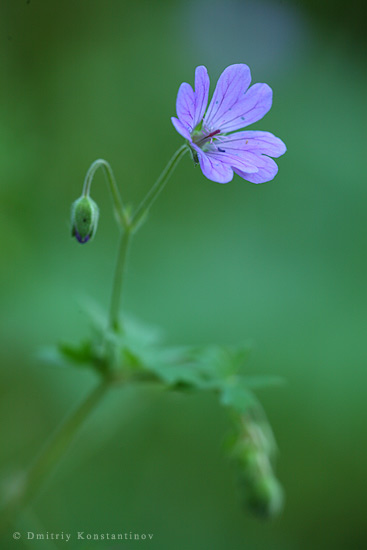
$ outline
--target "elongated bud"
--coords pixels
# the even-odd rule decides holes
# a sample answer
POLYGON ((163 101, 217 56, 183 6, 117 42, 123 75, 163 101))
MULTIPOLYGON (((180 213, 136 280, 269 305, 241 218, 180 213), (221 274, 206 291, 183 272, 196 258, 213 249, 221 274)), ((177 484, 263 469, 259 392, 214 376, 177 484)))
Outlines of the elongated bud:
POLYGON ((273 474, 268 474, 254 479, 252 483, 248 485, 247 491, 249 492, 247 499, 248 504, 251 510, 257 515, 264 518, 272 518, 278 516, 283 507, 284 499, 283 489, 273 474))
POLYGON ((278 516, 283 507, 284 497, 282 488, 274 474, 272 461, 274 457, 276 445, 270 428, 264 416, 259 416, 255 410, 246 414, 233 417, 235 424, 235 432, 231 444, 232 449, 231 453, 236 462, 241 491, 244 502, 251 511, 256 515, 263 518, 272 518, 278 516))
POLYGON ((82 196, 72 204, 71 215, 72 236, 75 236, 79 243, 83 244, 92 239, 96 231, 98 222, 99 212, 97 204, 88 196, 82 196))

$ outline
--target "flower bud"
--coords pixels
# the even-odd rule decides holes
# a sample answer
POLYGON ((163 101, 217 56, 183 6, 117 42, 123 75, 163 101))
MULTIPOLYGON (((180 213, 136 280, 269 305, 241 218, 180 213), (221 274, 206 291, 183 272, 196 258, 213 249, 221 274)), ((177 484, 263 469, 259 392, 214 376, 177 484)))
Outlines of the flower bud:
POLYGON ((284 499, 283 489, 277 480, 272 474, 267 474, 269 475, 260 476, 252 482, 248 489, 249 494, 247 500, 248 505, 253 512, 257 515, 264 518, 272 518, 278 515, 282 511, 284 499))
POLYGON ((72 236, 75 236, 79 243, 83 244, 92 239, 96 231, 98 222, 99 212, 97 204, 88 196, 82 196, 72 204, 71 214, 72 236))

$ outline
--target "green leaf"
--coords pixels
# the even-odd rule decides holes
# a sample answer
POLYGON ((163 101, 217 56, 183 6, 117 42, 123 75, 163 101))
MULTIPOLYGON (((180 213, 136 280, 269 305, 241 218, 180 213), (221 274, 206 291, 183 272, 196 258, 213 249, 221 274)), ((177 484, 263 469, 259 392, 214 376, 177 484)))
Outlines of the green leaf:
POLYGON ((223 386, 224 382, 238 370, 239 364, 243 364, 244 357, 247 356, 248 348, 244 352, 243 348, 234 350, 230 348, 217 346, 195 347, 163 348, 159 345, 150 356, 146 356, 146 367, 156 374, 167 384, 177 388, 194 389, 219 390, 223 386))
POLYGON ((77 366, 86 367, 90 367, 100 372, 105 372, 108 367, 108 359, 101 347, 88 340, 84 340, 79 345, 75 345, 64 343, 59 344, 58 349, 60 354, 63 358, 77 366))
POLYGON ((240 413, 245 413, 250 409, 257 405, 257 400, 245 385, 238 383, 239 379, 240 378, 236 377, 223 386, 220 397, 220 402, 225 406, 231 407, 240 413))
POLYGON ((65 358, 60 352, 59 348, 55 346, 50 346, 48 347, 43 347, 37 352, 36 357, 41 361, 45 363, 50 364, 54 366, 61 367, 70 366, 70 361, 65 358))
POLYGON ((72 345, 67 343, 63 343, 59 344, 59 350, 62 355, 71 361, 75 363, 82 364, 86 364, 90 363, 94 361, 94 355, 91 342, 89 340, 85 340, 78 345, 72 345))

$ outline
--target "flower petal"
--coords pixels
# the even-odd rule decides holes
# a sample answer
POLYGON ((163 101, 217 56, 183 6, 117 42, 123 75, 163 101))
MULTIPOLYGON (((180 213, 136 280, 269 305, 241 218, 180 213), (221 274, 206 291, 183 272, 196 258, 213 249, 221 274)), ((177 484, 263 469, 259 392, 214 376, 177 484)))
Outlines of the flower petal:
MULTIPOLYGON (((234 168, 234 171, 241 177, 250 182, 257 184, 266 182, 272 180, 278 172, 278 167, 273 159, 264 155, 253 155, 257 157, 257 161, 258 171, 255 173, 250 173, 243 171, 234 168)), ((253 153, 249 153, 250 155, 253 153)))
POLYGON ((195 112, 195 96, 192 87, 187 83, 183 83, 180 87, 178 93, 176 103, 176 111, 179 119, 184 126, 191 132, 193 129, 193 123, 195 112))
POLYGON ((223 132, 231 132, 247 126, 259 120, 270 110, 272 103, 272 90, 267 84, 257 83, 249 88, 242 98, 238 100, 235 106, 223 116, 216 121, 217 127, 223 132))
POLYGON ((233 170, 236 168, 244 172, 249 173, 254 173, 258 171, 257 163, 254 162, 253 155, 249 155, 245 150, 244 152, 239 150, 237 151, 225 150, 220 148, 220 150, 215 150, 206 151, 206 155, 214 162, 220 162, 230 166, 233 170))
POLYGON ((224 163, 217 159, 218 158, 211 157, 204 152, 198 147, 193 143, 193 148, 197 151, 199 159, 200 166, 203 173, 207 178, 213 181, 220 183, 226 183, 230 182, 233 178, 233 171, 229 164, 224 163))
POLYGON ((228 151, 250 151, 256 154, 264 154, 273 157, 278 157, 282 155, 286 152, 286 147, 282 140, 278 138, 269 132, 257 131, 243 131, 223 137, 220 142, 220 147, 228 151))
POLYGON ((210 129, 222 129, 218 122, 233 118, 232 112, 238 101, 246 91, 251 81, 251 75, 249 67, 244 64, 235 64, 226 68, 221 75, 217 83, 212 99, 205 117, 205 124, 210 129))
POLYGON ((208 101, 208 98, 210 82, 207 70, 204 66, 197 66, 195 73, 195 110, 193 124, 193 128, 195 128, 203 118, 208 101))
POLYGON ((191 142, 191 136, 189 130, 184 126, 180 120, 174 117, 171 117, 171 120, 174 126, 178 133, 180 133, 183 137, 191 142))

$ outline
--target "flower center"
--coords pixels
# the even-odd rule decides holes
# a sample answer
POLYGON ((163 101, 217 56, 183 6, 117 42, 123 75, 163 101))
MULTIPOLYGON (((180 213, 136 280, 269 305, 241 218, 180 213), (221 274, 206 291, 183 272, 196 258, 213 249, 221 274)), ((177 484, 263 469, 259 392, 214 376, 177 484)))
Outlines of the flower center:
POLYGON ((222 131, 219 129, 214 131, 213 131, 208 134, 207 133, 202 131, 202 130, 195 135, 195 131, 192 137, 194 143, 200 147, 202 149, 207 142, 213 143, 213 137, 219 134, 222 131))

